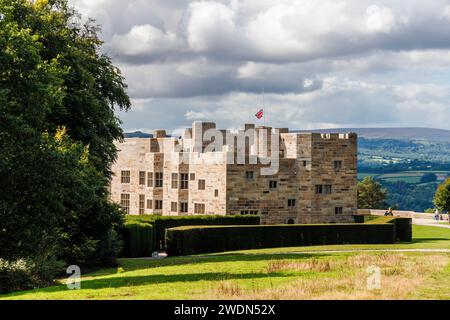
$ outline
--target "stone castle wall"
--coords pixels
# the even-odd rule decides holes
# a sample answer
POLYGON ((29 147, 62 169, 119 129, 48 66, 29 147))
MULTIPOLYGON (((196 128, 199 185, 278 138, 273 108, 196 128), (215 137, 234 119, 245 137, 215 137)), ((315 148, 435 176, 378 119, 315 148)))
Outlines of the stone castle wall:
MULTIPOLYGON (((287 129, 277 129, 280 134, 279 151, 271 150, 270 145, 264 146, 259 139, 262 131, 271 132, 272 128, 256 128, 256 140, 254 144, 246 147, 247 152, 267 157, 273 152, 279 152, 279 171, 274 175, 261 175, 261 168, 268 167, 260 163, 248 164, 248 155, 246 164, 229 163, 229 159, 237 159, 233 149, 226 146, 220 151, 212 152, 203 152, 208 143, 196 144, 193 138, 216 126, 212 123, 198 123, 186 131, 186 136, 184 140, 167 137, 165 131, 158 130, 154 138, 130 139, 118 144, 119 156, 112 169, 114 173, 111 183, 111 197, 113 201, 126 206, 130 214, 151 214, 178 215, 211 214, 223 215, 230 214, 260 214, 264 224, 350 222, 357 209, 357 138, 355 134, 344 135, 332 134, 325 135, 314 133, 289 133, 287 129), (122 183, 122 171, 130 171, 130 182, 122 183), (163 175, 162 186, 156 186, 156 173, 163 175), (189 180, 181 186, 182 175, 189 180), (173 173, 177 180, 177 184, 172 183, 173 173), (142 184, 142 174, 145 174, 145 184, 142 184), (182 157, 186 159, 183 164, 178 160, 182 157), (149 185, 149 176, 152 180, 149 185)), ((247 124, 245 128, 255 128, 247 124)))

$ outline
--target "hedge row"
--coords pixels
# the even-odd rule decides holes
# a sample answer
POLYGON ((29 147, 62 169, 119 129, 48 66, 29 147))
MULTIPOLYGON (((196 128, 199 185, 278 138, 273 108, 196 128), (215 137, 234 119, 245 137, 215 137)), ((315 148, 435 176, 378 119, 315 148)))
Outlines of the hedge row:
POLYGON ((205 226, 197 227, 189 226, 168 229, 166 233, 166 250, 169 255, 187 255, 218 252, 267 248, 318 245, 347 244, 391 244, 396 242, 396 225, 392 223, 373 223, 371 224, 331 224, 309 225, 279 225, 257 226, 205 226))
POLYGON ((150 223, 146 222, 138 221, 126 221, 125 228, 122 233, 124 241, 124 249, 122 255, 125 257, 147 257, 152 255, 153 249, 153 240, 154 236, 153 227, 150 223))
MULTIPOLYGON (((186 216, 169 216, 147 215, 142 215, 140 216, 127 216, 127 223, 145 223, 153 226, 152 248, 155 250, 165 250, 165 235, 166 229, 170 228, 183 226, 214 225, 260 225, 260 216, 226 216, 208 215, 186 216)), ((128 241, 125 238, 126 246, 128 241)))
MULTIPOLYGON (((395 224, 396 240, 403 242, 412 242, 412 219, 410 218, 399 217, 385 216, 361 216, 365 219, 365 224, 371 224, 390 223, 395 224)), ((356 222, 356 217, 355 220, 356 222)))
POLYGON ((394 222, 396 227, 396 238, 398 241, 405 242, 411 242, 412 240, 412 220, 413 219, 409 218, 397 217, 394 222))
POLYGON ((218 225, 218 226, 225 225, 260 225, 260 216, 164 216, 156 219, 153 224, 154 228, 154 246, 159 250, 166 250, 165 237, 166 229, 183 226, 195 226, 218 225))

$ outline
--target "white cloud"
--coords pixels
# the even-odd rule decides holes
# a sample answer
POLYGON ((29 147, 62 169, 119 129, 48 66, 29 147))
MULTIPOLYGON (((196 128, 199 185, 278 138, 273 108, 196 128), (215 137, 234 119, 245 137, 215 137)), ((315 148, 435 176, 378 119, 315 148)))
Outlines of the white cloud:
POLYGON ((133 26, 127 34, 123 35, 115 35, 112 37, 110 46, 118 53, 127 56, 145 55, 162 54, 166 54, 180 46, 175 34, 170 32, 165 32, 150 25, 146 24, 147 25, 139 25, 133 26))
POLYGON ((261 103, 261 90, 265 89, 270 106, 269 119, 274 125, 301 128, 360 125, 417 125, 424 124, 443 127, 450 121, 449 91, 450 39, 450 5, 447 0, 424 1, 420 0, 226 0, 204 1, 170 0, 71 0, 83 13, 99 20, 103 27, 104 49, 119 66, 126 77, 135 108, 131 113, 121 114, 126 128, 181 127, 194 119, 213 120, 218 119, 226 126, 236 127, 241 122, 254 120, 255 107, 261 103))
POLYGON ((234 13, 231 8, 221 3, 215 2, 195 2, 190 4, 188 9, 189 17, 187 28, 188 43, 192 50, 201 52, 206 51, 210 51, 229 50, 231 45, 235 42, 238 42, 239 35, 237 32, 234 20, 234 13))
POLYGON ((366 13, 366 25, 369 30, 375 32, 383 32, 387 33, 391 31, 395 27, 396 23, 396 19, 391 9, 387 7, 382 6, 382 7, 376 5, 372 5, 367 8, 366 13))

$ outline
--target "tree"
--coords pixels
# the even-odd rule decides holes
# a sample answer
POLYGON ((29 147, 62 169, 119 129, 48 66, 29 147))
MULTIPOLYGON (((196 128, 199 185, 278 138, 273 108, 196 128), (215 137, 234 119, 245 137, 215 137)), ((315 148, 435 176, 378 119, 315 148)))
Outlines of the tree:
POLYGON ((447 178, 438 188, 437 190, 433 201, 436 207, 437 208, 441 211, 445 211, 450 212, 450 178, 447 178))
POLYGON ((113 141, 122 137, 119 119, 114 114, 115 108, 128 110, 130 103, 122 74, 101 51, 102 43, 97 36, 99 28, 90 20, 82 26, 79 15, 67 5, 67 0, 0 0, 0 221, 0 258, 11 260, 24 258, 31 259, 37 265, 53 260, 82 265, 96 265, 111 261, 116 253, 116 231, 123 223, 123 216, 119 209, 108 200, 107 188, 110 175, 110 168, 117 152, 113 141))
POLYGON ((387 192, 386 190, 382 188, 381 184, 377 182, 371 177, 365 177, 362 181, 358 183, 358 208, 363 209, 379 209, 386 208, 386 204, 387 192))
POLYGON ((423 175, 420 180, 421 183, 426 183, 433 182, 437 181, 437 175, 433 173, 427 173, 423 175))

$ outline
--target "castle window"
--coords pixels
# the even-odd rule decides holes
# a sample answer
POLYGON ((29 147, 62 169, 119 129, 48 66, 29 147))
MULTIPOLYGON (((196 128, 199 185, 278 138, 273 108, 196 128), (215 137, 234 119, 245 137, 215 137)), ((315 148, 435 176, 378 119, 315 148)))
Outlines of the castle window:
POLYGON ((127 214, 129 214, 130 208, 130 194, 121 194, 121 207, 123 211, 127 214))
POLYGON ((187 213, 188 211, 188 203, 186 202, 181 202, 180 205, 180 212, 183 213, 187 213))
POLYGON ((205 212, 205 204, 203 204, 195 203, 194 212, 194 213, 199 214, 204 214, 205 212))
POLYGON ((315 193, 318 194, 322 194, 323 192, 323 186, 321 185, 316 185, 315 188, 315 193))
POLYGON ((153 172, 148 172, 147 175, 147 187, 151 187, 152 189, 153 185, 153 172))
POLYGON ((186 173, 181 173, 180 176, 181 176, 180 187, 182 189, 188 189, 189 181, 189 175, 186 173))
POLYGON ((215 197, 218 197, 219 195, 219 190, 217 189, 215 189, 214 193, 215 197))
POLYGON ((177 212, 177 202, 171 202, 171 212, 177 212))
POLYGON ((145 195, 141 194, 139 196, 139 215, 144 215, 145 213, 145 195))
POLYGON ((331 194, 332 192, 332 185, 316 185, 315 188, 315 193, 318 194, 331 194))
POLYGON ((341 169, 342 167, 342 161, 338 160, 334 161, 334 169, 337 171, 341 169))
POLYGON ((155 200, 155 210, 162 210, 163 208, 163 201, 161 200, 155 200))
POLYGON ((153 206, 152 201, 151 199, 147 199, 147 209, 152 209, 153 206))
POLYGON ((195 181, 195 173, 191 173, 190 175, 190 179, 191 181, 195 181))
POLYGON ((139 174, 139 185, 143 185, 145 186, 146 175, 145 171, 140 171, 139 174))
POLYGON ((270 181, 269 182, 269 188, 272 189, 276 189, 278 186, 278 181, 272 180, 270 181))
POLYGON ((343 207, 336 207, 335 210, 335 214, 338 215, 344 214, 343 213, 343 207))
POLYGON ((307 165, 307 161, 303 161, 303 167, 306 167, 307 165))
POLYGON ((206 188, 206 184, 205 180, 199 179, 198 182, 198 189, 201 190, 205 190, 206 188))
POLYGON ((131 173, 130 171, 121 171, 121 183, 130 183, 131 173))
POLYGON ((254 178, 254 172, 252 171, 247 171, 246 174, 246 179, 249 180, 253 180, 254 178))
POLYGON ((258 211, 256 210, 241 210, 240 214, 243 215, 258 215, 258 211))
POLYGON ((296 205, 296 199, 288 199, 288 207, 295 207, 296 205))
POLYGON ((171 185, 172 189, 178 189, 178 173, 172 173, 172 181, 171 185))
POLYGON ((155 188, 162 188, 163 186, 163 173, 161 172, 156 172, 155 175, 155 188))

